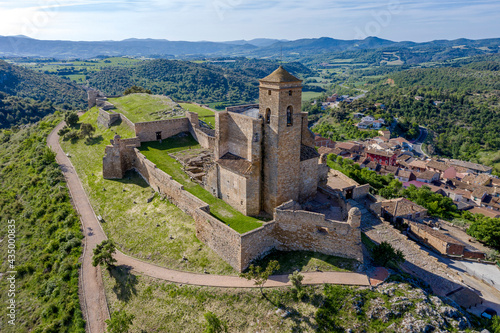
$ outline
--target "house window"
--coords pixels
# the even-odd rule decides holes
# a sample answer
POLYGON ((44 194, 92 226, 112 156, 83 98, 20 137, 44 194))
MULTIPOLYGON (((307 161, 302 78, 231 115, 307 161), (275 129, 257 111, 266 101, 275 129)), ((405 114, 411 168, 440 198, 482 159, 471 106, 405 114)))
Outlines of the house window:
POLYGON ((268 123, 269 125, 270 121, 271 111, 268 107, 266 110, 266 117, 265 115, 266 123, 268 123))
POLYGON ((292 106, 288 106, 287 111, 287 126, 292 126, 293 124, 293 110, 292 106))
POLYGON ((268 95, 271 95, 271 90, 268 90, 268 95))
POLYGON ((289 90, 288 95, 291 96, 292 96, 292 90, 289 90))

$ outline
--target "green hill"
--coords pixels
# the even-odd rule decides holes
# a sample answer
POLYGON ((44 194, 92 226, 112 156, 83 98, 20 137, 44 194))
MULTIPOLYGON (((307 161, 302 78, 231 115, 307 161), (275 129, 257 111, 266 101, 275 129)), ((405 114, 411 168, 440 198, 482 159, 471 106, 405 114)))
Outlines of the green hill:
POLYGON ((4 61, 0 60, 0 128, 5 128, 14 125, 18 125, 35 122, 41 119, 48 114, 53 113, 57 108, 65 109, 84 108, 86 99, 86 93, 84 89, 69 81, 50 75, 40 73, 24 68, 10 64, 4 61))
POLYGON ((61 120, 61 116, 50 116, 38 124, 19 130, 0 130, 0 223, 3 227, 0 230, 0 252, 2 256, 0 272, 17 271, 15 283, 16 288, 15 296, 9 297, 9 284, 5 283, 7 276, 3 276, 0 285, 0 301, 4 306, 0 307, 0 331, 5 333, 42 332, 85 332, 83 319, 78 296, 79 260, 82 250, 81 243, 82 235, 78 216, 71 204, 64 178, 58 165, 55 160, 55 155, 46 145, 46 137, 55 125, 61 120), (16 302, 16 319, 14 327, 7 323, 8 303, 11 298, 16 302), (15 257, 8 257, 9 250, 8 229, 15 235, 15 257))

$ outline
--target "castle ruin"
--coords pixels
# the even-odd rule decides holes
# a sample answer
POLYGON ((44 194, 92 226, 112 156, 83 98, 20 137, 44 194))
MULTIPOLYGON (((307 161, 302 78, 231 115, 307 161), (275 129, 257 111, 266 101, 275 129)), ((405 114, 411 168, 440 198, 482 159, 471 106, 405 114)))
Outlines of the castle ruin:
MULTIPOLYGON (((224 111, 215 113, 215 130, 207 129, 198 120, 198 114, 189 111, 183 118, 137 123, 132 123, 122 115, 118 115, 136 132, 136 138, 122 139, 118 136, 107 146, 103 160, 103 177, 110 179, 120 179, 127 170, 135 169, 157 191, 195 219, 197 237, 214 250, 238 271, 242 271, 254 260, 274 249, 285 251, 304 250, 363 260, 360 229, 361 212, 356 207, 351 209, 342 192, 328 186, 328 179, 337 175, 328 170, 325 156, 320 156, 315 149, 313 135, 308 128, 307 113, 301 111, 302 81, 289 73, 282 66, 259 82, 259 104, 229 107, 224 111), (240 234, 210 214, 210 206, 198 198, 184 190, 182 186, 145 157, 137 148, 144 142, 164 139, 188 131, 209 153, 198 159, 194 178, 213 195, 225 201, 233 207, 248 216, 265 216, 271 220, 255 230, 240 234)), ((108 127, 112 118, 118 117, 101 108, 108 105, 105 99, 93 96, 89 104, 100 106, 99 114, 100 124, 108 127)), ((354 192, 357 199, 367 195, 369 187, 359 186, 354 192)))

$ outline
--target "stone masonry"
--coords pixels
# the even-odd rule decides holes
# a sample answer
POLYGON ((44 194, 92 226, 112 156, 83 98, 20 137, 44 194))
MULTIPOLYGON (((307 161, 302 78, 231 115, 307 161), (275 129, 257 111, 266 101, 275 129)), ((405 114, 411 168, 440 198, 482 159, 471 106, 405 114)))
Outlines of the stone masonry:
MULTIPOLYGON (((360 227, 361 213, 358 208, 349 209, 342 191, 328 187, 329 174, 325 159, 318 154, 314 146, 314 138, 307 125, 307 113, 301 112, 301 81, 280 67, 260 82, 260 91, 259 105, 248 105, 228 108, 215 114, 215 131, 201 126, 196 113, 188 112, 184 118, 138 123, 133 124, 136 135, 134 139, 122 139, 117 135, 106 148, 103 164, 103 178, 122 178, 125 171, 133 169, 140 173, 151 187, 194 218, 197 237, 215 251, 238 271, 243 271, 254 260, 274 249, 286 251, 304 250, 363 260, 360 227), (240 234, 210 214, 210 206, 188 192, 178 183, 144 156, 137 148, 143 142, 164 139, 188 131, 214 159, 203 167, 204 175, 200 183, 215 196, 222 199, 244 214, 255 216, 264 214, 273 218, 272 222, 263 222, 262 226, 244 234, 240 234)), ((367 189, 355 187, 356 197, 363 199, 367 194, 367 189)))

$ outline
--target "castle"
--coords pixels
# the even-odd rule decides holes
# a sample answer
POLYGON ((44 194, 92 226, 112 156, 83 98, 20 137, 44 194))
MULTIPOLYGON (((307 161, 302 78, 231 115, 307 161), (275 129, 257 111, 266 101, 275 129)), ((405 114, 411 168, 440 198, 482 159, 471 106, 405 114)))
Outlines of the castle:
MULTIPOLYGON (((111 107, 107 101, 94 93, 89 96, 89 106, 100 106, 98 124, 109 127, 119 117, 135 131, 137 137, 130 139, 122 139, 118 136, 107 146, 103 160, 103 177, 110 179, 122 178, 126 171, 134 169, 158 192, 194 218, 197 237, 214 250, 237 270, 242 271, 254 260, 274 249, 286 251, 295 250, 305 250, 362 260, 360 225, 361 213, 358 208, 351 208, 342 191, 334 185, 344 176, 328 168, 325 157, 318 154, 314 146, 314 137, 308 126, 307 113, 301 111, 302 81, 292 75, 281 66, 259 82, 259 104, 229 107, 224 111, 215 113, 215 130, 205 128, 198 120, 198 114, 189 111, 184 118, 137 123, 130 122, 124 115, 106 112, 111 107), (137 148, 143 142, 163 139, 188 131, 209 153, 195 173, 190 175, 212 194, 246 215, 267 217, 272 220, 253 230, 240 234, 210 214, 210 206, 198 198, 184 190, 182 186, 146 158, 137 148)), ((354 199, 366 197, 369 187, 353 185, 348 192, 354 199)))

